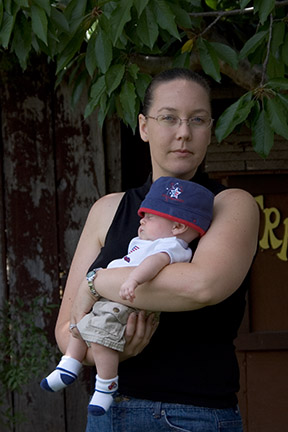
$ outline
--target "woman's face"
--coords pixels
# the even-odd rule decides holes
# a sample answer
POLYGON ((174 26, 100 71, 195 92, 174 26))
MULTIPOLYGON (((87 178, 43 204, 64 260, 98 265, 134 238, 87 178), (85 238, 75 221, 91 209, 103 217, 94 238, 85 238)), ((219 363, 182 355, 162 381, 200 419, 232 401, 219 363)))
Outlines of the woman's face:
MULTIPOLYGON (((198 167, 204 159, 211 137, 211 128, 188 126, 185 121, 172 127, 161 125, 154 119, 150 118, 145 118, 144 114, 139 114, 139 121, 140 134, 143 141, 149 142, 151 156, 153 175, 154 181, 161 176, 171 176, 185 179, 189 179, 193 177, 198 167)), ((209 96, 204 88, 198 83, 182 79, 160 84, 154 90, 152 103, 148 115, 155 117, 163 114, 177 116, 182 119, 186 119, 197 116, 204 117, 211 117, 211 112, 209 96)))

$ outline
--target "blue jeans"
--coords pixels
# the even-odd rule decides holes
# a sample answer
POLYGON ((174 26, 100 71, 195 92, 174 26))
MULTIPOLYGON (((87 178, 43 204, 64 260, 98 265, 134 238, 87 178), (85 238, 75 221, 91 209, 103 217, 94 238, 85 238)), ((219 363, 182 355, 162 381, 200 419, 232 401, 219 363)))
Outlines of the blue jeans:
POLYGON ((205 408, 188 405, 164 403, 118 396, 113 403, 112 406, 105 415, 97 417, 89 415, 86 432, 181 432, 243 432, 242 422, 240 413, 237 407, 228 409, 217 409, 205 408))

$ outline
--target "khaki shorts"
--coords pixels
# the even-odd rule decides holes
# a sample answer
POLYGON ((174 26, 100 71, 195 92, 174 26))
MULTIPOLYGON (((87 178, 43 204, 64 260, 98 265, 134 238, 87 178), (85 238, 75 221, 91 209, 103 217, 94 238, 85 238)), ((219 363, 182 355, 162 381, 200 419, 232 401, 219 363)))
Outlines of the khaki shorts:
POLYGON ((97 343, 121 352, 124 350, 125 340, 124 335, 128 318, 131 313, 138 310, 115 302, 113 302, 104 298, 100 298, 94 305, 92 311, 81 319, 81 321, 76 325, 83 339, 87 342, 97 343))

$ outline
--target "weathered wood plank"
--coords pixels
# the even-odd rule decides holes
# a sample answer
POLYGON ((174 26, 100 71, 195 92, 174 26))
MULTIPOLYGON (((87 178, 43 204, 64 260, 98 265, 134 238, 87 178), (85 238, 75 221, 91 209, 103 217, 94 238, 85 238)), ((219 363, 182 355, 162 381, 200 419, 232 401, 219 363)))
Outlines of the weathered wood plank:
POLYGON ((105 141, 105 154, 106 170, 107 192, 117 192, 122 190, 122 174, 121 151, 121 131, 120 120, 115 116, 107 118, 104 125, 105 141))
POLYGON ((105 166, 105 159, 102 134, 97 121, 97 113, 92 114, 88 119, 84 120, 84 111, 87 101, 84 93, 76 109, 71 109, 71 90, 64 82, 57 91, 54 106, 55 117, 54 122, 54 135, 56 163, 57 202, 58 216, 59 240, 61 268, 67 272, 89 210, 95 201, 106 193, 105 166))
MULTIPOLYGON (((106 193, 105 158, 102 134, 97 122, 97 113, 92 114, 86 121, 83 114, 87 101, 84 93, 75 110, 71 109, 71 90, 64 82, 57 90, 54 107, 55 116, 54 121, 54 139, 56 151, 56 171, 58 222, 59 261, 60 271, 67 275, 73 255, 88 213, 93 203, 100 197, 106 193)), ((66 430, 70 432, 80 432, 85 430, 89 395, 89 368, 87 368, 80 379, 70 388, 65 391, 65 400, 67 416, 66 421, 66 430)), ((63 277, 63 289, 65 284, 63 277)))
MULTIPOLYGON (((5 197, 3 179, 4 179, 3 168, 3 149, 1 137, 0 138, 0 150, 1 154, 0 159, 0 310, 2 310, 4 303, 7 299, 8 294, 7 289, 6 264, 6 249, 5 218, 5 197)), ((0 414, 0 430, 3 432, 9 432, 9 429, 4 426, 2 417, 1 412, 5 413, 4 412, 9 409, 12 409, 12 400, 10 394, 4 394, 3 390, 2 388, 0 399, 1 397, 2 404, 0 414)), ((2 117, 2 105, 1 96, 3 92, 3 88, 1 84, 2 80, 0 78, 0 120, 2 117)))
MULTIPOLYGON (((2 128, 4 156, 5 198, 5 212, 7 243, 7 263, 9 270, 9 297, 14 298, 18 295, 27 303, 36 296, 42 295, 54 303, 58 297, 58 258, 57 221, 52 130, 50 79, 47 68, 34 64, 33 69, 23 75, 14 69, 5 78, 6 83, 2 97, 2 128)), ((15 410, 23 411, 30 421, 16 427, 16 431, 26 432, 39 429, 41 417, 49 416, 50 431, 63 430, 63 403, 49 402, 40 392, 39 384, 36 380, 25 387, 25 392, 14 395, 15 410)), ((39 310, 39 324, 44 326, 48 323, 43 311, 39 310)), ((50 328, 55 325, 55 315, 50 322, 50 328)))

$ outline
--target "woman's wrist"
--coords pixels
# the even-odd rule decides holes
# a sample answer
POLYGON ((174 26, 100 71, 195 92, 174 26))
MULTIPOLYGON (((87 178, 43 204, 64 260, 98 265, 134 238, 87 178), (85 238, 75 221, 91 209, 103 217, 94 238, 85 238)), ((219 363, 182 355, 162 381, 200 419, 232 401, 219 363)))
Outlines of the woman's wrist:
POLYGON ((92 270, 87 273, 86 277, 88 284, 89 290, 90 292, 96 300, 99 299, 100 295, 97 291, 96 291, 94 282, 96 277, 97 277, 97 272, 103 268, 99 267, 92 270))

